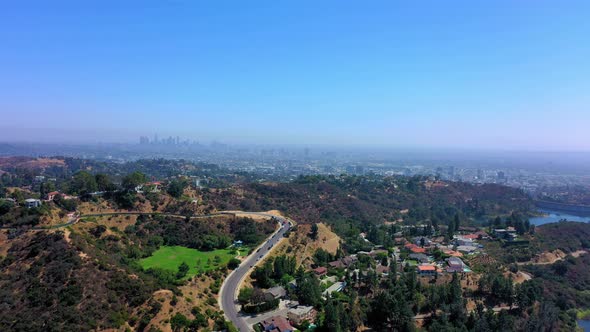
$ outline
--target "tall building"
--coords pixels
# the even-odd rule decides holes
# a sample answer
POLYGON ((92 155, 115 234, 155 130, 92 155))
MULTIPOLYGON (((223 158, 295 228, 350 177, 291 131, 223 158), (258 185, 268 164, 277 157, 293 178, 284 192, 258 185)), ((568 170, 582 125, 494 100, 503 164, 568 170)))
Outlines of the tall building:
POLYGON ((449 169, 449 177, 450 179, 454 179, 455 177, 455 168, 454 166, 450 166, 449 169))
POLYGON ((477 172, 477 176, 478 180, 484 180, 485 178, 485 174, 483 170, 482 169, 478 169, 477 172))

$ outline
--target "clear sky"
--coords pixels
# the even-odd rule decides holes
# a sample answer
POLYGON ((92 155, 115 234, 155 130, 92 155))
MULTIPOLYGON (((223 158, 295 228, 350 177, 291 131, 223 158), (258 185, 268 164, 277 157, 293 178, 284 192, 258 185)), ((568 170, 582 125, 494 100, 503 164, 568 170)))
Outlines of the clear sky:
POLYGON ((136 141, 138 135, 175 135, 205 141, 214 139, 236 143, 376 145, 402 147, 492 148, 550 150, 590 150, 590 1, 390 1, 69 1, 22 1, 3 1, 0 5, 0 141, 60 141, 89 142, 136 141))

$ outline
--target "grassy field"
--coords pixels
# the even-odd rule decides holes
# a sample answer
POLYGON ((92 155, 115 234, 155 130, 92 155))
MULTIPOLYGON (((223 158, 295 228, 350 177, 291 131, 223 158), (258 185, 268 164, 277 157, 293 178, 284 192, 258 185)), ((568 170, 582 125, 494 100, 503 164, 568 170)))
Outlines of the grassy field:
MULTIPOLYGON (((145 269, 156 267, 176 272, 183 261, 186 262, 190 268, 187 277, 225 265, 231 258, 236 256, 236 253, 232 254, 230 249, 222 249, 206 252, 180 246, 162 246, 151 256, 140 260, 141 266, 145 269)), ((240 255, 247 255, 248 248, 241 248, 240 255)))

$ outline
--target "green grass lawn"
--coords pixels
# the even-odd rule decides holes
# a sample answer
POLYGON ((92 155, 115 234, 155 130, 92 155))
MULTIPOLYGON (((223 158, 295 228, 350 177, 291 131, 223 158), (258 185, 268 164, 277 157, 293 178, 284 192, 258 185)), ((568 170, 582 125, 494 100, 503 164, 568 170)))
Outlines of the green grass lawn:
MULTIPOLYGON (((189 265, 190 269, 186 276, 189 277, 205 271, 214 269, 226 265, 231 258, 237 256, 230 253, 231 249, 220 249, 212 251, 200 251, 195 249, 179 246, 162 246, 149 257, 140 260, 141 266, 145 269, 156 267, 176 272, 181 263, 185 262, 189 265)), ((240 248, 240 255, 247 255, 248 248, 240 248)))

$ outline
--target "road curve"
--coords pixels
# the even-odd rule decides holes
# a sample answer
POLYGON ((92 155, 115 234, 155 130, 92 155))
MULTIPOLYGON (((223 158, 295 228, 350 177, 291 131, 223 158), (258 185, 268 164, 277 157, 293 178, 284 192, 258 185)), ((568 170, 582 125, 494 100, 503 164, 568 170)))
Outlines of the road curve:
POLYGON ((286 218, 266 213, 256 213, 248 212, 248 214, 265 217, 274 218, 280 224, 279 229, 275 232, 249 256, 241 263, 239 267, 232 271, 228 277, 224 281, 221 287, 219 295, 219 304, 227 319, 232 322, 237 329, 241 332, 253 331, 239 314, 236 306, 237 300, 237 295, 241 281, 254 269, 254 265, 265 257, 273 249, 274 245, 280 241, 284 234, 291 226, 291 222, 286 218))

